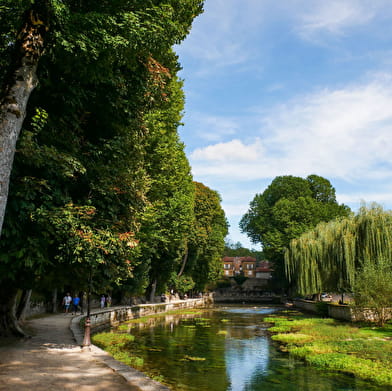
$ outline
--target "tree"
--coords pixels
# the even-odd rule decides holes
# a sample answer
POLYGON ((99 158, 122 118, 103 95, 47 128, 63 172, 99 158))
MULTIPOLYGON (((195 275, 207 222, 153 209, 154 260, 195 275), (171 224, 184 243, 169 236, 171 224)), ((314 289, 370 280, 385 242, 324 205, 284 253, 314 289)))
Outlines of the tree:
MULTIPOLYGON (((3 84, 0 93, 0 207, 0 235, 3 223, 8 195, 10 178, 16 144, 26 113, 27 104, 31 93, 38 83, 36 72, 39 60, 43 52, 46 32, 48 28, 47 11, 43 2, 37 1, 25 10, 22 17, 17 19, 21 26, 17 31, 6 22, 6 26, 15 34, 9 35, 3 30, 0 35, 1 39, 2 52, 8 57, 13 48, 12 59, 8 67, 6 76, 2 74, 0 80, 3 84)), ((6 16, 10 16, 11 11, 17 11, 18 6, 13 6, 10 1, 5 1, 1 6, 1 10, 6 16)))
POLYGON ((306 179, 292 176, 277 176, 262 194, 257 194, 251 202, 249 210, 242 218, 240 222, 240 227, 251 239, 255 243, 261 243, 266 258, 274 264, 274 276, 284 287, 287 282, 284 269, 284 251, 292 239, 296 238, 322 221, 328 221, 341 216, 346 216, 351 212, 347 206, 337 204, 335 196, 335 190, 327 179, 314 175, 310 175, 306 179))
POLYGON ((225 244, 224 255, 227 256, 231 257, 240 256, 250 256, 255 258, 259 261, 263 259, 264 259, 264 255, 262 251, 260 251, 253 249, 245 248, 240 242, 232 243, 231 241, 227 240, 226 239, 225 244))
POLYGON ((354 297, 356 307, 361 311, 366 311, 371 310, 378 324, 382 327, 390 317, 390 309, 392 301, 392 263, 391 258, 387 259, 378 259, 366 260, 361 263, 361 267, 357 270, 353 287, 354 297))
POLYGON ((220 194, 199 182, 194 182, 195 190, 195 205, 194 209, 195 217, 195 221, 191 231, 188 244, 189 258, 185 274, 190 275, 195 282, 195 289, 202 291, 205 289, 206 285, 215 281, 222 275, 222 265, 221 260, 223 255, 224 245, 224 239, 228 232, 228 224, 223 210, 221 206, 220 194))
POLYGON ((368 278, 364 276, 365 270, 369 270, 369 278, 372 278, 372 268, 368 265, 371 261, 376 268, 381 259, 392 260, 392 250, 390 245, 392 238, 392 215, 390 211, 383 211, 381 207, 374 205, 370 208, 362 207, 356 216, 351 216, 326 223, 321 223, 312 230, 291 241, 285 255, 285 260, 287 276, 294 284, 298 293, 305 295, 318 293, 324 291, 354 291, 356 285, 361 283, 355 278, 358 271, 363 270, 360 274, 368 285, 368 278))
MULTIPOLYGON (((39 80, 45 79, 45 71, 37 73, 38 64, 46 60, 61 67, 66 72, 78 73, 82 78, 95 84, 108 79, 118 87, 122 86, 121 73, 133 70, 142 63, 146 64, 153 54, 167 51, 172 45, 181 41, 189 31, 193 18, 202 11, 202 0, 162 1, 152 1, 147 4, 132 0, 122 0, 114 2, 84 2, 49 0, 1 0, 0 5, 2 13, 8 18, 0 30, 1 53, 6 54, 1 61, 2 69, 1 76, 2 88, 0 94, 0 230, 2 226, 8 194, 9 181, 16 144, 25 117, 30 95, 39 80)), ((136 85, 143 88, 142 78, 135 78, 136 85)), ((59 73, 59 82, 63 75, 59 73)))
POLYGON ((149 285, 151 301, 155 295, 156 290, 160 293, 164 291, 173 273, 177 274, 180 270, 182 261, 187 255, 187 240, 194 218, 194 189, 190 167, 184 151, 184 144, 180 142, 177 130, 181 119, 184 101, 182 89, 182 83, 173 76, 165 90, 166 101, 159 109, 151 111, 146 120, 146 125, 149 131, 147 139, 145 163, 150 181, 150 187, 146 195, 149 202, 141 220, 141 228, 138 235, 141 245, 141 264, 138 270, 148 280, 144 282, 149 285))
MULTIPOLYGON (((68 264, 74 266, 82 277, 88 275, 89 261, 100 247, 105 271, 109 271, 107 279, 116 278, 113 272, 117 265, 110 242, 120 244, 125 234, 133 237, 140 225, 140 217, 148 202, 146 195, 150 184, 145 163, 145 155, 147 142, 146 115, 164 103, 169 72, 174 76, 179 67, 177 58, 170 48, 185 37, 195 16, 201 12, 202 1, 196 0, 142 2, 131 0, 108 2, 41 0, 0 0, 1 10, 5 9, 10 19, 0 26, 1 49, 0 76, 4 86, 12 85, 12 79, 4 69, 14 69, 15 61, 11 54, 16 48, 18 27, 26 13, 30 15, 31 7, 38 7, 47 18, 44 49, 40 54, 36 75, 40 82, 29 98, 13 169, 10 190, 12 196, 7 207, 0 249, 0 283, 3 302, 0 310, 1 326, 0 334, 17 333, 12 311, 18 288, 33 285, 44 275, 54 275, 68 264), (78 215, 78 210, 90 210, 95 210, 84 223, 84 229, 78 228, 76 224, 65 224, 62 232, 56 222, 57 216, 78 215), (73 252, 74 240, 78 239, 82 250, 73 252)), ((136 255, 132 249, 130 258, 119 256, 118 261, 129 260, 135 267, 136 255)), ((41 25, 40 19, 34 18, 35 22, 41 25)))

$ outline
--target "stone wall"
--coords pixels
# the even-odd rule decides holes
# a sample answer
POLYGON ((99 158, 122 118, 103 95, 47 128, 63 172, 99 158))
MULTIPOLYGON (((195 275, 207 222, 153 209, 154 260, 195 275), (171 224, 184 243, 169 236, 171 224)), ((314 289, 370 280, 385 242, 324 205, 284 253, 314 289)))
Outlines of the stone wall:
POLYGON ((328 307, 328 314, 331 318, 348 321, 353 321, 352 312, 352 308, 346 305, 333 304, 329 304, 328 307))
POLYGON ((201 298, 183 300, 161 303, 143 304, 135 306, 106 308, 101 310, 96 311, 90 315, 91 328, 96 330, 102 328, 110 327, 119 325, 122 322, 141 317, 165 312, 173 310, 189 308, 200 308, 212 303, 210 296, 201 298))
MULTIPOLYGON (((354 306, 343 305, 328 303, 328 316, 332 318, 342 320, 354 322, 361 321, 375 321, 377 317, 374 312, 370 309, 360 310, 356 310, 354 306)), ((309 312, 317 313, 317 306, 316 302, 312 301, 304 300, 293 300, 294 306, 309 312)), ((392 309, 384 309, 387 313, 387 319, 392 319, 392 309)))
POLYGON ((309 312, 316 313, 317 311, 316 303, 314 301, 304 300, 293 300, 293 303, 295 307, 302 309, 309 312))

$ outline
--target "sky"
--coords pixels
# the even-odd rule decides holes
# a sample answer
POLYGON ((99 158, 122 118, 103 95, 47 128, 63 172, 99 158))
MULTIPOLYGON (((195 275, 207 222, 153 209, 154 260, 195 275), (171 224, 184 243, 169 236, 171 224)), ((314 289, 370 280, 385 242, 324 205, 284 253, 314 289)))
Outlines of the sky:
POLYGON ((257 248, 238 227, 240 219, 247 211, 254 196, 263 192, 276 176, 291 175, 305 178, 312 173, 328 179, 336 190, 337 202, 346 204, 355 212, 362 203, 377 202, 386 209, 392 209, 392 9, 390 0, 206 0, 203 14, 196 18, 189 36, 176 48, 182 68, 179 76, 184 79, 186 106, 180 135, 192 168, 194 179, 219 192, 230 227, 228 239, 250 248, 257 248))

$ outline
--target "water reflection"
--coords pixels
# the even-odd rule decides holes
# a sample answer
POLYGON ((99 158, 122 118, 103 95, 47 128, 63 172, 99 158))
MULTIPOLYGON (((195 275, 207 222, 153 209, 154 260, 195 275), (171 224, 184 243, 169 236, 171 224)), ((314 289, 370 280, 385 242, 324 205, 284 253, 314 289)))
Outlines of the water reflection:
POLYGON ((267 373, 269 358, 269 344, 267 339, 262 337, 245 340, 231 339, 226 340, 225 352, 226 372, 231 385, 229 390, 236 391, 241 391, 246 389, 250 384, 255 373, 265 374, 267 373))

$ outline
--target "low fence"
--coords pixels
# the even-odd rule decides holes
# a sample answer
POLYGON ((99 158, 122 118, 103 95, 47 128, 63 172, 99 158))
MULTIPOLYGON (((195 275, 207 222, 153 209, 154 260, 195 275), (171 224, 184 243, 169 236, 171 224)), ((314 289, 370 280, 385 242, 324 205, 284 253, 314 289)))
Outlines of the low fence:
MULTIPOLYGON (((199 298, 160 303, 142 304, 134 306, 126 306, 107 308, 93 312, 90 315, 91 328, 93 332, 103 328, 113 327, 118 325, 122 322, 150 315, 162 313, 169 311, 180 309, 205 307, 213 302, 210 296, 199 298)), ((76 340, 78 341, 76 334, 75 336, 76 340)))
MULTIPOLYGON (((327 303, 328 312, 328 316, 332 318, 342 320, 354 322, 361 321, 375 321, 377 318, 377 316, 373 310, 369 309, 364 309, 359 310, 352 306, 336 304, 332 303, 327 303)), ((317 303, 313 301, 303 300, 293 300, 294 306, 309 312, 318 313, 317 303)), ((387 308, 389 309, 385 309, 387 319, 392 319, 392 308, 387 308)))

